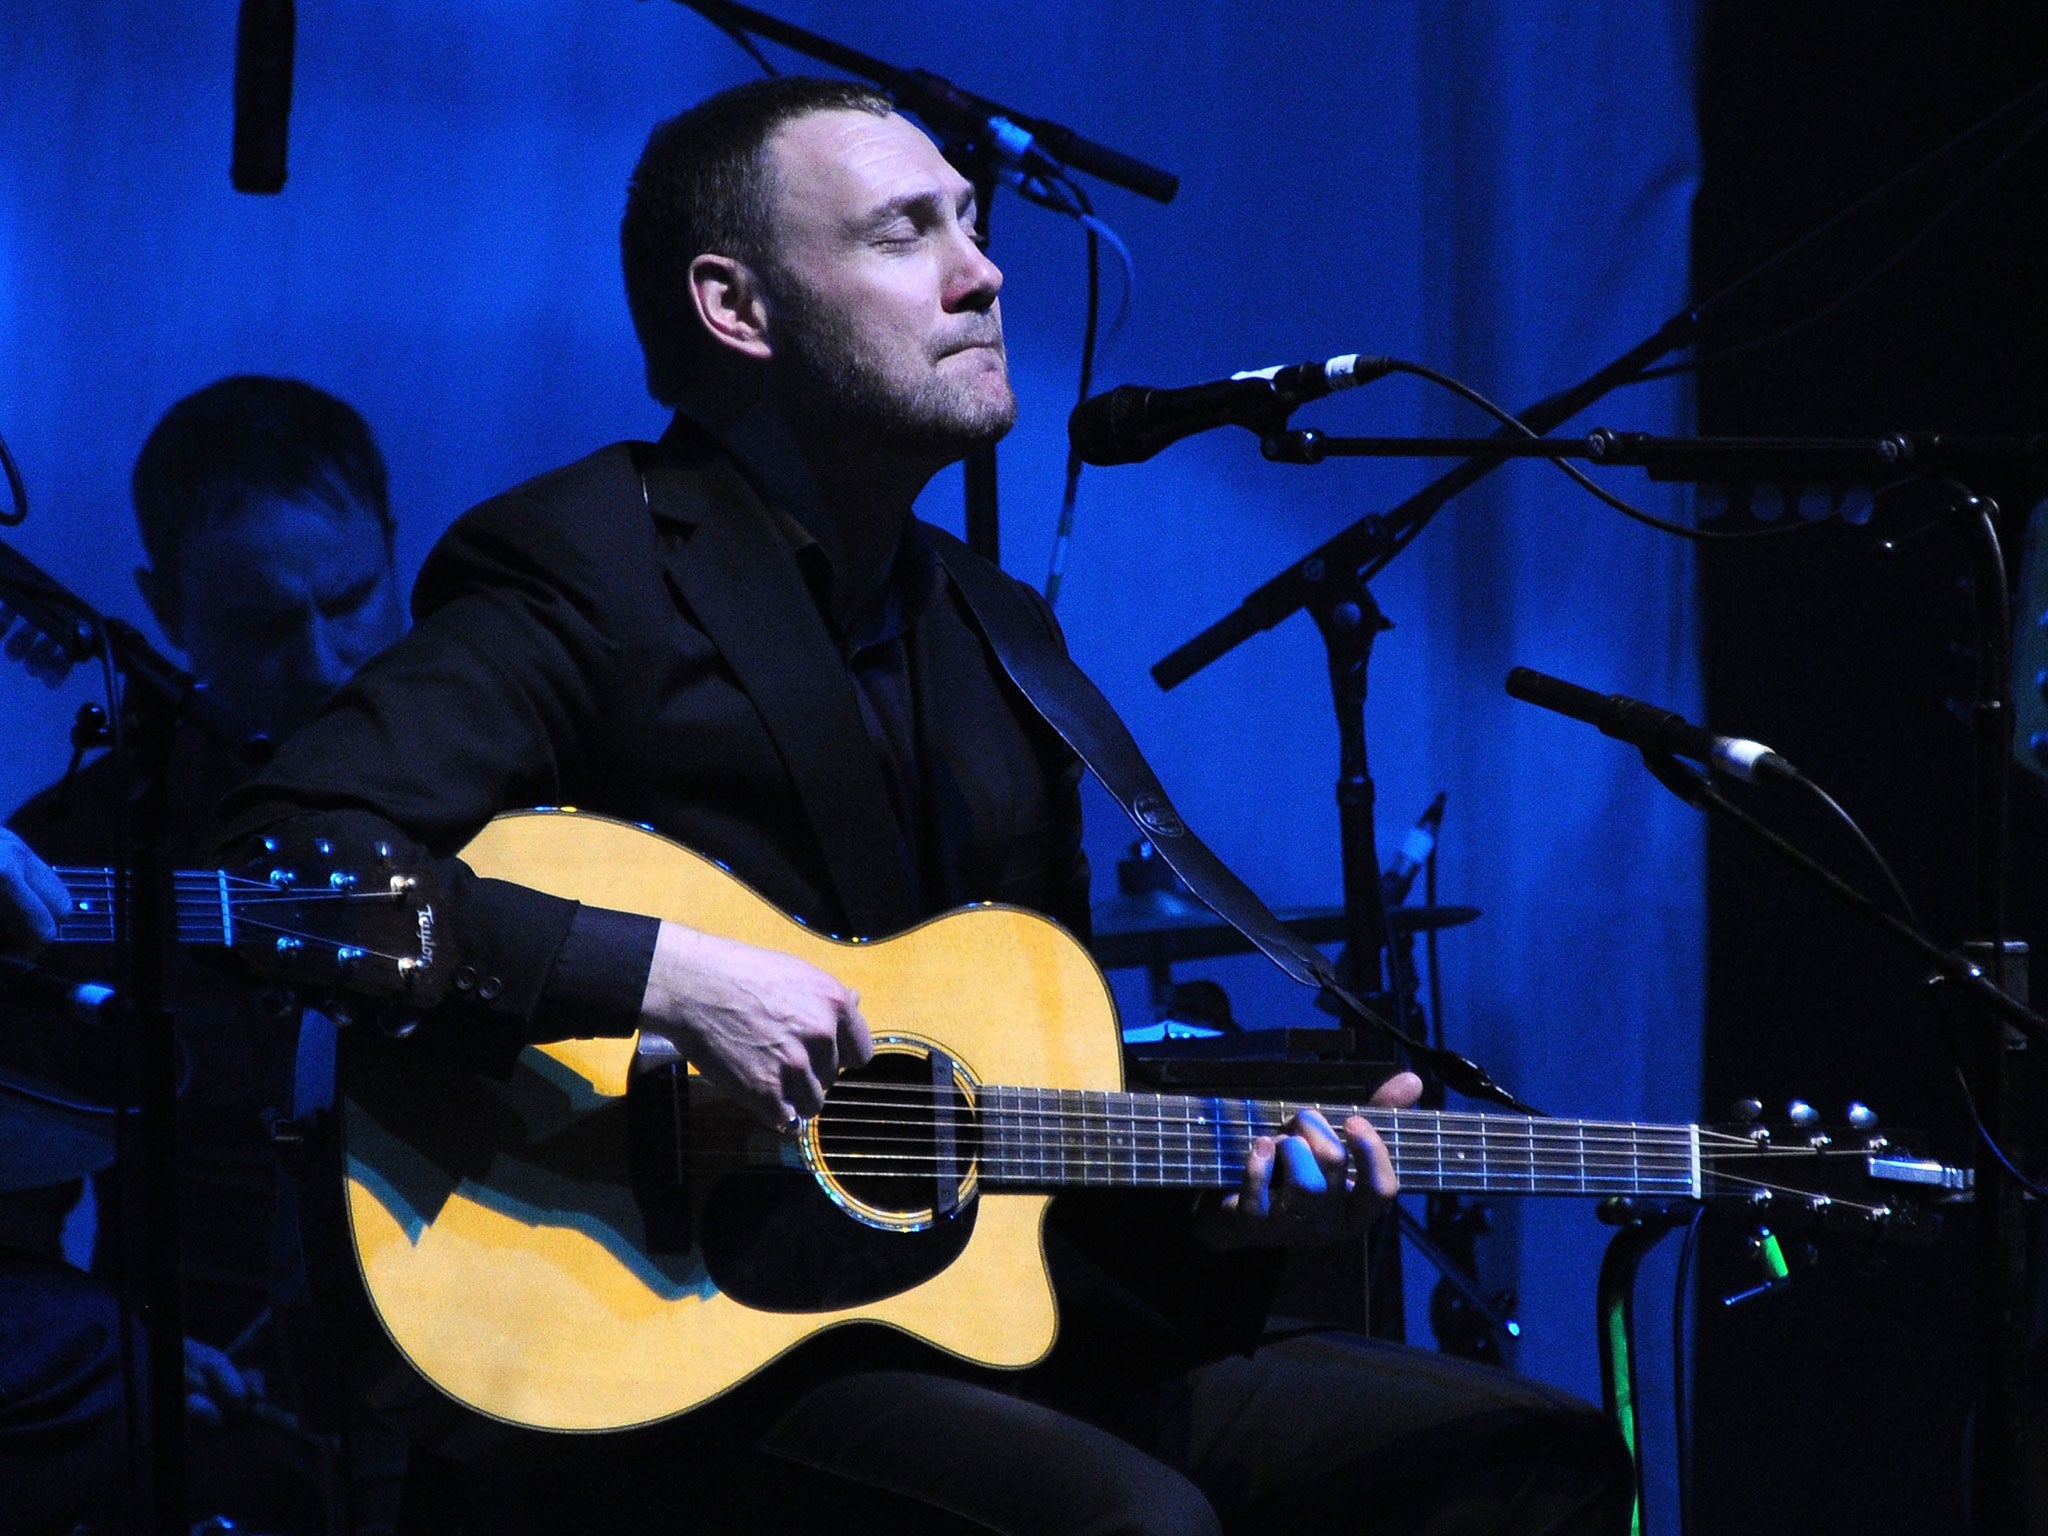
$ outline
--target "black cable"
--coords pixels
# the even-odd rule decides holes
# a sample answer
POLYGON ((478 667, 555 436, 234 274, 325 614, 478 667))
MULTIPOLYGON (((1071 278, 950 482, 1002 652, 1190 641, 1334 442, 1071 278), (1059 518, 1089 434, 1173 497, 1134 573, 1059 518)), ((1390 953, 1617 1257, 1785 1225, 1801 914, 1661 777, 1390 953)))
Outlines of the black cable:
POLYGON ((1729 346, 1714 353, 1642 371, 1636 383, 1698 370, 1782 342, 1832 316, 1888 273, 1909 259, 1933 234, 2002 171, 2018 153, 2048 128, 2048 113, 2032 122, 1943 208, 1893 252, 1823 306, 1763 336, 1729 346))
MULTIPOLYGON (((1438 942, 1440 930, 1434 924, 1425 931, 1424 947, 1430 973, 1429 990, 1429 1036, 1432 1046, 1443 1047, 1445 1039, 1438 942)), ((1438 866, 1437 859, 1441 838, 1440 830, 1425 862, 1424 904, 1433 908, 1438 903, 1438 866)))
POLYGON ((734 22, 697 12, 744 50, 768 77, 777 77, 780 73, 761 50, 759 45, 751 35, 734 22))
MULTIPOLYGON (((2044 77, 1796 239, 1729 283, 1695 307, 1694 314, 1704 314, 1868 208, 1887 197, 1997 123, 2048 90, 2048 77, 2044 77)), ((1794 322, 1775 333, 1712 354, 1641 371, 1632 382, 1643 382, 1693 371, 1782 340, 1827 316, 1906 257, 1921 241, 1983 187, 2021 146, 2048 124, 2047 116, 2024 127, 2019 137, 1901 248, 1821 311, 1794 322)))
POLYGON ((1957 1063, 1954 1069, 1958 1085, 1978 1138, 2015 1182, 2037 1199, 2048 1200, 2048 1188, 2022 1172, 2005 1149, 1993 1136, 1984 1121, 1975 1094, 1961 1065, 1957 1063))
POLYGON ((0 437, 0 470, 4 470, 12 505, 8 511, 0 512, 0 526, 13 527, 24 522, 28 513, 28 497, 25 484, 15 461, 5 442, 4 437, 0 437))
MULTIPOLYGON (((1764 538, 1805 531, 1819 524, 1796 521, 1756 529, 1720 530, 1692 527, 1655 516, 1612 494, 1563 458, 1547 461, 1596 498, 1631 519, 1666 533, 1698 542, 1719 542, 1764 538)), ((1542 436, 1523 421, 1468 385, 1426 366, 1402 360, 1389 360, 1389 371, 1408 373, 1436 384, 1469 401, 1511 429, 1534 441, 1542 436)))
POLYGON ((1697 1206, 1689 1219, 1679 1255, 1674 1286, 1671 1318, 1674 1442, 1677 1482, 1677 1522, 1680 1536, 1689 1536, 1693 1477, 1691 1413, 1688 1394, 1687 1339, 1689 1310, 1686 1304, 1696 1260, 1698 1234, 1705 1207, 1697 1206))
MULTIPOLYGON (((1100 239, 1092 223, 1083 222, 1086 239, 1086 302, 1078 397, 1085 402, 1092 390, 1100 313, 1100 239)), ((1047 606, 1056 608, 1076 516, 1078 485, 1083 465, 1078 449, 1071 446, 1065 468, 1062 500, 1045 587, 1047 606)), ((1063 186, 1073 197, 1080 216, 1092 216, 1093 210, 1084 189, 1075 182, 1061 178, 1063 186)))
POLYGON ((1909 922, 1918 925, 1918 919, 1910 900, 1896 874, 1872 841, 1849 814, 1827 791, 1803 774, 1794 774, 1795 781, 1819 799, 1849 831, 1887 883, 1903 917, 1909 922))
POLYGON ((1687 1396, 1687 1367, 1686 1346, 1688 1315, 1687 1298, 1696 1245, 1696 1236, 1704 1207, 1698 1208, 1688 1220, 1676 1267, 1671 1304, 1670 1331, 1672 1344, 1671 1367, 1673 1402, 1673 1445, 1677 1492, 1677 1527, 1681 1536, 1689 1531, 1692 1469, 1690 1463, 1690 1417, 1687 1396))

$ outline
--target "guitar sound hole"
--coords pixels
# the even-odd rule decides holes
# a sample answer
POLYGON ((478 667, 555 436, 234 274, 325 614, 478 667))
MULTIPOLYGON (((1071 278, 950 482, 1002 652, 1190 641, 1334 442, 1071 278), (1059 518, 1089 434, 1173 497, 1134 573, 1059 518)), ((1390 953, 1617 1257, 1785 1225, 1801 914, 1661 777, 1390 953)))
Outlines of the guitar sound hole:
POLYGON ((953 1061, 939 1053, 884 1046, 867 1067, 843 1076, 833 1087, 816 1122, 819 1161, 846 1201, 886 1220, 927 1221, 952 1215, 966 1199, 966 1186, 980 1152, 978 1127, 971 1104, 955 1079, 953 1061))

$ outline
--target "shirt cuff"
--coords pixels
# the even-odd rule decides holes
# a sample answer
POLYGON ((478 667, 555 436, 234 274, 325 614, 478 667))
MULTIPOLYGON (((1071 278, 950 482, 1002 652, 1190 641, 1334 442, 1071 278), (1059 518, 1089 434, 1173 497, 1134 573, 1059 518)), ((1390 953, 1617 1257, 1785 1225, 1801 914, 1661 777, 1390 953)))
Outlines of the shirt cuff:
POLYGON ((629 1035, 635 1030, 653 959, 660 923, 656 918, 584 905, 578 907, 541 992, 536 1021, 544 1031, 535 1038, 585 1038, 629 1035))

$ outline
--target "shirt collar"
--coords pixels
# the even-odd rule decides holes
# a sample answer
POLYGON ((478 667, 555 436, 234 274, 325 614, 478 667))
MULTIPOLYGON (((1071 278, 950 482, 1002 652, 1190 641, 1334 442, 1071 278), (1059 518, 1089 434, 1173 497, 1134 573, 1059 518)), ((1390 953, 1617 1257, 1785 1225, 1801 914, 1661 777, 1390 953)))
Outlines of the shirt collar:
MULTIPOLYGON (((718 442, 761 498, 769 516, 792 551, 819 610, 834 631, 832 596, 835 574, 827 548, 838 518, 803 459, 784 415, 765 403, 757 403, 717 433, 679 411, 676 425, 687 423, 718 442)), ((897 638, 909 628, 948 579, 915 517, 907 519, 890 580, 861 612, 851 615, 841 639, 849 654, 897 638)))

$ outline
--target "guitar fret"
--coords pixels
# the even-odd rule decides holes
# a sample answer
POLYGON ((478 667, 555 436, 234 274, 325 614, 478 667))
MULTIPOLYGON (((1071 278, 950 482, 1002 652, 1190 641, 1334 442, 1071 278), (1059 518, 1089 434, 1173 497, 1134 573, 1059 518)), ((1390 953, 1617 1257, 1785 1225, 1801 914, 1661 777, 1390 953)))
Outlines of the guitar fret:
POLYGON ((1079 1182, 1091 1185, 1101 1183, 1103 1140, 1099 1123, 1090 1118, 1089 1090, 1080 1090, 1073 1095, 1074 1105, 1069 1123, 1073 1131, 1076 1155, 1080 1164, 1079 1182))
POLYGON ((1038 1095, 1039 1127, 1042 1148, 1049 1147, 1049 1151, 1043 1152, 1046 1183, 1065 1184, 1067 1171, 1064 1138, 1059 1117, 1060 1103, 1063 1096, 1061 1090, 1040 1090, 1038 1095))
POLYGON ((1008 1117, 999 1112, 1001 1090, 985 1090, 979 1099, 979 1107, 984 1127, 983 1136, 989 1176, 993 1182, 1002 1182, 1007 1168, 1007 1139, 1009 1131, 1008 1117))

